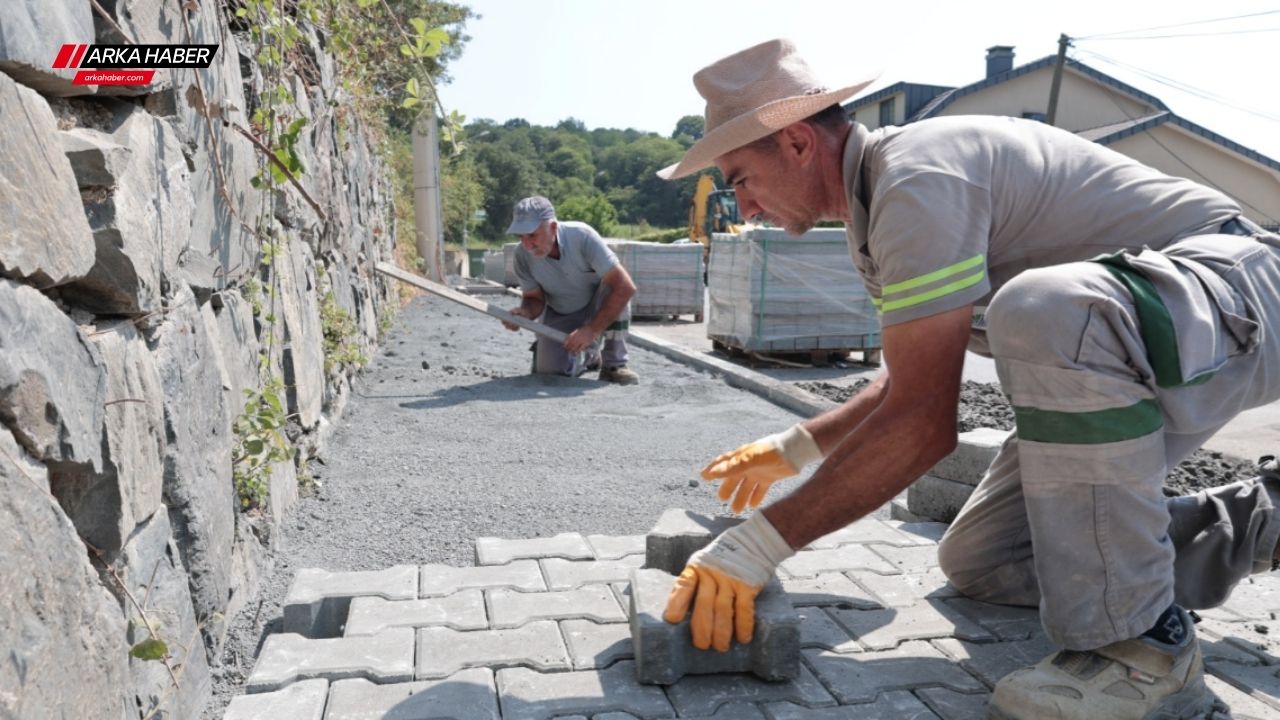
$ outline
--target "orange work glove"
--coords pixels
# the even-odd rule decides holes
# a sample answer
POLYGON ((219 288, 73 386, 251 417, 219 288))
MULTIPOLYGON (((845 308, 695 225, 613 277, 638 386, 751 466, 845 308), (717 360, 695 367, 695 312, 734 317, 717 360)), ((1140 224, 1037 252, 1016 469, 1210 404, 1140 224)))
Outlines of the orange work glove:
POLYGON ((772 576, 777 566, 795 552, 760 511, 746 521, 724 532, 704 548, 691 556, 685 569, 675 581, 664 612, 664 619, 673 625, 683 621, 692 603, 691 635, 694 646, 703 650, 713 647, 721 653, 729 650, 731 636, 741 643, 751 642, 754 630, 754 600, 772 576))
POLYGON ((821 460, 823 456, 811 434, 802 425, 798 424, 785 431, 771 435, 716 457, 701 472, 702 479, 710 481, 723 480, 718 495, 722 501, 727 501, 736 492, 732 505, 733 512, 742 512, 748 505, 754 509, 761 503, 769 487, 776 481, 793 476, 810 463, 821 460))

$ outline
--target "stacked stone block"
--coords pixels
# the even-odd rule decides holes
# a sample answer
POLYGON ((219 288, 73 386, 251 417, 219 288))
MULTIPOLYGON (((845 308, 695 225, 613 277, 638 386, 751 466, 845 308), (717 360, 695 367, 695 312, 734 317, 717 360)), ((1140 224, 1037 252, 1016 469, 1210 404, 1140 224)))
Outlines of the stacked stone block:
POLYGON ((981 428, 960 434, 957 448, 908 488, 906 504, 895 502, 891 509, 895 519, 910 521, 918 520, 951 523, 985 474, 990 464, 1009 435, 1011 431, 981 428))

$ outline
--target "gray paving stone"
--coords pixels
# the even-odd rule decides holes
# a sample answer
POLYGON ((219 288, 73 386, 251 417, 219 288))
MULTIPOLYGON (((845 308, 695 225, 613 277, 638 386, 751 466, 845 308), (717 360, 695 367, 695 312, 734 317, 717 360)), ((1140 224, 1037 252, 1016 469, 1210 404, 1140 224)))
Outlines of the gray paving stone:
POLYGON ((632 574, 631 630, 640 682, 670 685, 686 675, 733 672, 752 672, 768 681, 798 678, 800 666, 799 646, 800 636, 799 618, 775 579, 757 596, 755 604, 756 622, 753 641, 745 645, 733 641, 728 652, 717 652, 713 649, 700 650, 692 646, 688 614, 679 624, 668 623, 662 618, 674 577, 658 569, 637 569, 632 574))
POLYGON ((893 650, 846 655, 816 650, 803 650, 804 657, 826 687, 843 703, 850 704, 871 702, 882 692, 897 690, 908 690, 927 685, 943 686, 961 692, 985 692, 983 684, 926 642, 908 642, 893 650))
POLYGON ((230 701, 222 720, 321 720, 324 714, 329 684, 325 679, 315 679, 295 683, 277 691, 255 694, 239 695, 230 701))
POLYGON ((911 484, 907 491, 907 509, 913 516, 927 518, 934 521, 949 523, 953 521, 968 500, 974 489, 972 484, 939 478, 931 475, 924 475, 911 484))
POLYGON ((492 537, 481 537, 476 540, 477 565, 502 565, 518 559, 538 559, 552 557, 558 557, 568 559, 594 559, 594 553, 584 537, 578 533, 563 533, 552 537, 525 539, 504 539, 492 537))
POLYGON ((1214 658, 1232 661, 1242 664, 1280 664, 1277 644, 1280 640, 1280 623, 1274 622, 1265 623, 1240 621, 1232 622, 1223 622, 1216 620, 1202 620, 1196 627, 1206 660, 1214 658))
POLYGON ((986 718, 990 697, 990 693, 970 694, 957 692, 943 688, 924 688, 916 691, 916 695, 938 716, 946 720, 976 720, 986 718))
POLYGON ((909 692, 903 691, 894 691, 881 694, 875 701, 869 703, 822 708, 808 708, 791 703, 768 704, 767 709, 771 720, 849 720, 853 718, 860 720, 937 720, 938 716, 931 712, 927 706, 909 692))
POLYGON ((675 713, 660 687, 642 685, 636 682, 634 664, 630 661, 621 661, 606 669, 555 673, 542 673, 524 668, 511 668, 498 671, 497 684, 503 718, 507 720, 541 720, 574 713, 590 715, 614 711, 626 712, 643 719, 674 717, 675 713))
POLYGON ((472 567, 456 567, 439 564, 421 566, 420 583, 420 597, 425 598, 451 595, 464 589, 508 587, 526 591, 541 591, 547 589, 537 560, 518 560, 505 565, 472 567))
POLYGON ((911 512, 908 508, 905 494, 897 498, 895 498, 890 502, 889 511, 891 521, 897 521, 907 523, 913 523, 932 522, 930 518, 911 512))
POLYGON ((416 680, 445 678, 464 668, 487 666, 496 668, 522 665, 549 671, 570 669, 570 662, 556 623, 549 621, 537 621, 518 628, 461 632, 446 628, 425 628, 418 630, 418 643, 416 665, 416 680))
POLYGON ((1208 661, 1205 667, 1215 675, 1280 713, 1280 666, 1247 666, 1229 662, 1208 661))
POLYGON ((743 518, 728 516, 713 517, 681 509, 670 509, 665 512, 646 536, 646 559, 644 567, 658 569, 677 576, 683 569, 689 557, 725 530, 743 521, 743 518))
POLYGON ((796 607, 815 606, 831 606, 861 609, 878 609, 884 605, 846 575, 842 573, 834 572, 807 578, 779 578, 791 604, 796 607))
POLYGON ((392 627, 416 627, 444 626, 459 630, 475 630, 488 628, 483 593, 479 590, 465 590, 443 597, 417 600, 387 600, 376 597, 360 597, 352 600, 345 628, 345 636, 370 635, 392 627))
POLYGON ((707 715, 732 702, 747 702, 757 704, 777 702, 792 702, 810 707, 834 706, 837 702, 809 670, 802 667, 799 676, 794 680, 783 682, 766 682, 749 673, 723 673, 711 675, 687 676, 667 688, 667 696, 681 717, 707 715))
POLYGON ((390 600, 414 599, 417 595, 418 567, 406 564, 377 571, 331 572, 319 569, 305 568, 298 572, 291 585, 283 607, 283 628, 285 633, 295 633, 311 638, 334 638, 340 636, 352 597, 375 596, 390 600))
POLYGON ((246 692, 256 693, 274 691, 296 681, 317 678, 332 680, 361 677, 382 683, 413 680, 414 631, 407 628, 393 628, 371 636, 325 639, 310 639, 294 633, 273 634, 268 636, 246 685, 246 692))
POLYGON ((992 604, 974 600, 969 598, 960 597, 946 600, 946 604, 989 631, 998 639, 1007 641, 1027 639, 1044 634, 1038 609, 992 604))
POLYGON ((1229 707, 1232 720, 1273 720, 1278 716, 1275 708, 1268 705, 1211 674, 1206 674, 1205 680, 1208 688, 1216 694, 1221 701, 1229 707))
POLYGON ((645 535, 637 535, 615 536, 593 534, 586 537, 588 543, 595 553, 595 559, 602 560, 615 560, 630 555, 645 553, 647 540, 645 535))
POLYGON ((876 554, 890 562, 899 571, 905 573, 922 573, 939 566, 936 546, 921 546, 899 547, 884 545, 876 545, 869 548, 876 554))
POLYGON ((933 641, 933 645, 960 664, 963 668, 980 679, 990 688, 1006 675, 1014 671, 1037 663, 1058 650, 1045 636, 1040 636, 1027 640, 993 643, 974 643, 948 638, 933 641))
POLYGON ((565 620, 560 623, 561 631, 564 637, 574 670, 594 669, 606 667, 621 659, 633 659, 634 655, 630 624, 624 623, 600 624, 586 620, 565 620))
POLYGON ((850 544, 884 543, 899 546, 916 545, 915 539, 902 533, 887 523, 878 519, 868 517, 857 521, 841 529, 820 538, 809 544, 808 549, 828 549, 850 544))
POLYGON ((865 647, 875 650, 883 650, 897 647, 905 641, 952 637, 976 641, 991 641, 996 639, 980 626, 949 607, 942 600, 925 600, 909 607, 878 610, 849 610, 836 608, 829 610, 833 617, 843 626, 865 647))
POLYGON ((781 564, 779 576, 793 578, 815 577, 824 573, 857 570, 867 570, 887 574, 893 574, 899 572, 894 566, 864 545, 848 545, 837 548, 814 550, 802 550, 781 564))
POLYGON ((959 434, 957 448, 931 469, 927 474, 942 479, 965 483, 974 487, 984 475, 1011 431, 988 428, 980 428, 959 434))
POLYGON ((641 567, 644 563, 644 556, 632 555, 616 560, 590 561, 570 561, 552 558, 540 561, 547 578, 548 590, 568 590, 591 584, 598 584, 625 581, 629 578, 631 570, 641 567))
POLYGON ((603 623, 615 622, 624 624, 628 619, 608 585, 587 585, 573 590, 527 593, 504 589, 488 590, 488 600, 493 628, 517 627, 534 620, 581 618, 603 623))
POLYGON ((909 607, 924 599, 938 599, 958 597, 959 593, 948 581, 940 569, 934 568, 925 573, 908 573, 900 575, 882 575, 866 572, 856 573, 856 582, 870 591, 872 597, 879 600, 884 607, 909 607))
POLYGON ((886 523, 905 534, 916 539, 919 544, 935 544, 941 540, 948 526, 944 523, 936 522, 908 522, 891 520, 886 523))
POLYGON ((821 607, 802 607, 795 610, 800 619, 801 647, 826 649, 839 653, 862 652, 862 646, 850 636, 849 632, 839 625, 821 607))
POLYGON ((341 680, 333 683, 324 720, 500 720, 493 670, 486 668, 473 668, 461 671, 445 679, 380 685, 361 679, 341 680))
MULTIPOLYGON (((681 715, 681 720, 768 720, 761 709, 757 706, 746 703, 731 703, 723 706, 712 715, 688 716, 681 715)), ((593 716, 590 720, 639 720, 636 716, 626 713, 615 713, 611 712, 593 716)), ((578 717, 582 720, 588 720, 583 716, 574 716, 566 718, 557 718, 557 720, 574 720, 578 717)))

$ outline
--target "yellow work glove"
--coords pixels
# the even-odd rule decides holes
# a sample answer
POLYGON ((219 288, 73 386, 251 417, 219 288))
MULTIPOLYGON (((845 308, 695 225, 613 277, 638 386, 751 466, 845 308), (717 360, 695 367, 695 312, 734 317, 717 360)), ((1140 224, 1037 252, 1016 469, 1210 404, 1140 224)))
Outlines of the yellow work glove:
POLYGON ((776 567, 795 552, 761 512, 757 512, 746 521, 724 532, 704 548, 691 556, 684 570, 674 583, 663 618, 674 625, 684 620, 692 602, 691 634, 694 647, 705 650, 712 647, 721 652, 729 651, 731 636, 741 643, 751 642, 754 630, 754 600, 773 575, 776 567))
POLYGON ((753 508, 760 504, 770 486, 778 480, 793 476, 810 463, 821 460, 823 456, 811 434, 799 423, 787 430, 768 436, 716 457, 701 472, 702 479, 710 481, 723 480, 718 495, 723 502, 736 494, 731 505, 734 512, 742 512, 748 505, 753 508))

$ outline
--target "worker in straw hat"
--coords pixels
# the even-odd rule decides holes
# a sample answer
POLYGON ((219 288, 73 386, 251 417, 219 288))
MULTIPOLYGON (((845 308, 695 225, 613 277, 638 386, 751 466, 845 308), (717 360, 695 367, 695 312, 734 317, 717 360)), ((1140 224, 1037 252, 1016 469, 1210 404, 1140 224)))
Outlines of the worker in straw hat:
POLYGON ((1064 131, 1037 122, 1003 117, 946 117, 871 131, 850 120, 838 104, 869 85, 867 78, 832 90, 818 82, 789 41, 776 40, 745 49, 697 72, 693 82, 706 101, 706 133, 678 163, 659 172, 664 179, 682 177, 714 163, 735 191, 741 211, 801 235, 821 220, 844 220, 853 261, 880 313, 886 371, 837 409, 714 458, 702 473, 738 511, 759 505, 770 485, 821 461, 809 479, 693 555, 672 589, 665 619, 679 623, 692 606, 693 643, 723 651, 753 637, 753 599, 781 563, 805 545, 872 512, 894 497, 956 447, 958 397, 966 348, 994 358, 1002 389, 1013 404, 1018 426, 939 545, 939 564, 953 585, 968 596, 989 602, 1038 607, 1048 638, 1064 650, 1000 680, 991 698, 990 716, 1008 719, 1191 718, 1211 707, 1189 609, 1216 606, 1248 573, 1272 570, 1280 527, 1280 474, 1270 460, 1257 478, 1167 501, 1161 490, 1166 472, 1239 412, 1280 398, 1280 241, 1243 218, 1238 204, 1216 190, 1167 175, 1064 131))

